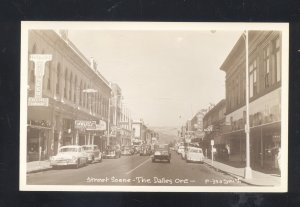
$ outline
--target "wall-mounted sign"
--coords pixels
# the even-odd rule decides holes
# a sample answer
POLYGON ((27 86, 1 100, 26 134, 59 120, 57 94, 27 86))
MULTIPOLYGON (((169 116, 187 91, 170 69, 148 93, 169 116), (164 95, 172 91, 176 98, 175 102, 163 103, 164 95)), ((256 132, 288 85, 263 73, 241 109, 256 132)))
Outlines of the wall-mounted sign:
POLYGON ((35 78, 35 92, 34 97, 28 97, 28 106, 48 106, 48 102, 49 102, 48 98, 44 98, 42 97, 43 85, 43 79, 45 67, 46 62, 52 60, 52 55, 50 54, 32 54, 34 55, 30 55, 30 61, 33 61, 34 63, 35 69, 34 67, 35 74, 34 72, 35 78))
POLYGON ((75 120, 75 124, 74 124, 76 129, 94 130, 96 129, 96 121, 79 120, 75 120))

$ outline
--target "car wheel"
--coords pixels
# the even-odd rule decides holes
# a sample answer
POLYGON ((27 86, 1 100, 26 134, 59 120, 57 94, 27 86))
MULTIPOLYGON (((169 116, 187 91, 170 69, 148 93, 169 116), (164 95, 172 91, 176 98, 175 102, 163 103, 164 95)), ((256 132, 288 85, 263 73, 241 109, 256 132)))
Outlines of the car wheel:
POLYGON ((170 159, 169 158, 168 163, 170 163, 170 159))
POLYGON ((78 169, 80 167, 80 163, 79 159, 77 160, 76 169, 78 169))
POLYGON ((86 158, 85 161, 85 166, 89 165, 88 164, 88 158, 86 158))

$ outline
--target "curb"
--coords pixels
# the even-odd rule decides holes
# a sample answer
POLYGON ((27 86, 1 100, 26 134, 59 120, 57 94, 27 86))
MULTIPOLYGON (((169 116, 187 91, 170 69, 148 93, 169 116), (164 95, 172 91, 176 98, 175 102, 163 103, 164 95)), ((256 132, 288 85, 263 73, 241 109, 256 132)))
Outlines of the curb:
POLYGON ((52 167, 49 167, 50 168, 35 169, 37 170, 27 171, 26 174, 28 174, 40 172, 47 171, 52 169, 52 167))
POLYGON ((243 179, 240 178, 242 177, 233 174, 229 172, 225 171, 215 167, 208 163, 204 161, 204 163, 208 166, 212 168, 216 171, 221 172, 234 178, 235 178, 239 179, 242 183, 247 184, 253 186, 275 186, 273 185, 262 185, 254 184, 250 182, 248 182, 243 179))

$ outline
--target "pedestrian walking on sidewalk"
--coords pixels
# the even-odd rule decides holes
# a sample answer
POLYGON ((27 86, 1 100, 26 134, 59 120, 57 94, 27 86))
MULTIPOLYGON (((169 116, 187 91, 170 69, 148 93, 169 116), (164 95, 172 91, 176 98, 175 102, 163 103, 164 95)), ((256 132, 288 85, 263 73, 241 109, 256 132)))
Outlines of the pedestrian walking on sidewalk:
POLYGON ((281 163, 282 165, 281 156, 281 147, 279 147, 278 150, 276 157, 277 162, 279 171, 281 174, 281 166, 282 168, 281 163))

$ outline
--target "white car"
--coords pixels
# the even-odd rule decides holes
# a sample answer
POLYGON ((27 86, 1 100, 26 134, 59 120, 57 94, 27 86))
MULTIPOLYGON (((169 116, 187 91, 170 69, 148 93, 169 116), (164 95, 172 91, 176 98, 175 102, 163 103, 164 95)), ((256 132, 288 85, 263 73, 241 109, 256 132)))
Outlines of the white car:
POLYGON ((179 146, 177 152, 177 153, 181 155, 183 152, 184 154, 184 151, 185 147, 183 146, 179 146))
POLYGON ((66 146, 60 147, 56 156, 54 156, 50 157, 50 164, 52 167, 63 166, 70 166, 68 165, 74 166, 77 168, 78 168, 83 165, 87 165, 88 161, 88 156, 86 152, 84 150, 82 146, 72 145, 68 145, 66 146))
POLYGON ((101 162, 102 160, 102 154, 99 149, 97 145, 83 145, 83 149, 84 149, 88 156, 88 162, 91 163, 94 161, 96 161, 101 162))
POLYGON ((185 157, 186 157, 186 162, 199 162, 203 163, 204 157, 204 156, 203 152, 201 148, 193 147, 188 147, 185 157))

